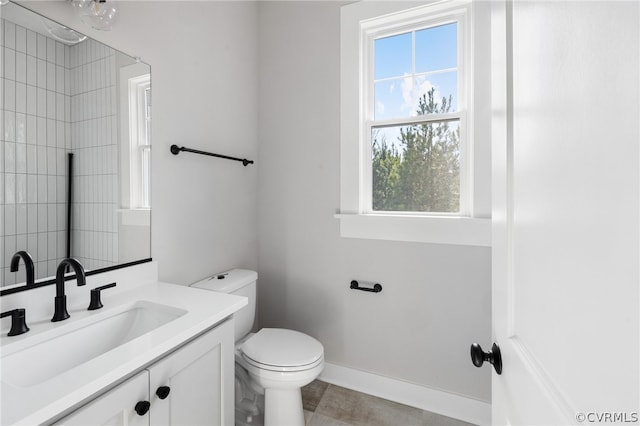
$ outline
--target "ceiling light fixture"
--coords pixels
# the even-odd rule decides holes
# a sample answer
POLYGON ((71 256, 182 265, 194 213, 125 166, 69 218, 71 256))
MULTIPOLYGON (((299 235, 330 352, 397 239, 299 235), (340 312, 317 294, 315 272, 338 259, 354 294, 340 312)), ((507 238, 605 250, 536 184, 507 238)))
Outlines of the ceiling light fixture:
POLYGON ((83 41, 88 37, 71 29, 51 21, 42 19, 43 26, 50 35, 55 39, 61 42, 71 46, 83 41))
POLYGON ((110 30, 117 18, 118 14, 118 9, 114 0, 71 0, 72 4, 76 10, 83 22, 95 29, 102 30, 110 30))

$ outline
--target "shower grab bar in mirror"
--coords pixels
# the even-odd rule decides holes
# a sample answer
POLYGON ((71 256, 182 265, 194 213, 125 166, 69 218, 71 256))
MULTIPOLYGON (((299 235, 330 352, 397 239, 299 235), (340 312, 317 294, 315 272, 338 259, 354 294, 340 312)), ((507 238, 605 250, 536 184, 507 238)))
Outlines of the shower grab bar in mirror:
MULTIPOLYGON (((72 216, 73 188, 73 158, 74 154, 70 152, 67 153, 68 157, 68 170, 67 193, 67 203, 66 232, 66 258, 71 258, 71 244, 72 216)), ((70 272, 70 267, 67 267, 67 272, 70 272)))
POLYGON ((178 155, 182 151, 211 156, 231 160, 238 161, 242 162, 244 166, 255 163, 253 162, 255 161, 244 159, 218 154, 208 152, 184 147, 179 147, 174 144, 170 147, 171 154, 178 155))

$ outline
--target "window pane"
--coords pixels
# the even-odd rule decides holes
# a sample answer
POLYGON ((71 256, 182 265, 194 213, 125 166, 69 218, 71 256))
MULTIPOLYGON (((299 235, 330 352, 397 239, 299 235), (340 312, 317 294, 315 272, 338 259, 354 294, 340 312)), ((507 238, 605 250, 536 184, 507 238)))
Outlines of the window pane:
POLYGON ((408 126, 398 126, 373 129, 371 137, 372 143, 372 210, 377 211, 440 212, 454 213, 459 211, 460 191, 460 153, 459 120, 444 122, 434 122, 408 126))
POLYGON ((418 31, 415 33, 416 51, 416 73, 428 72, 457 67, 457 23, 451 23, 418 31))
POLYGON ((458 111, 457 92, 457 71, 425 75, 420 75, 416 77, 412 97, 413 106, 418 115, 433 113, 453 112, 458 111), (420 105, 420 100, 424 98, 428 100, 431 89, 433 92, 433 103, 424 110, 420 105))
POLYGON ((151 100, 151 91, 149 86, 145 90, 145 99, 144 103, 146 108, 145 109, 146 118, 148 119, 150 118, 151 100))
POLYGON ((374 84, 374 120, 412 117, 437 113, 456 112, 458 108, 457 97, 457 71, 417 76, 415 77, 407 76, 403 78, 379 82, 374 84))
POLYGON ((405 117, 410 117, 414 111, 410 102, 404 101, 411 98, 412 84, 413 78, 410 77, 391 80, 386 80, 375 84, 374 89, 374 120, 405 117))
POLYGON ((150 148, 148 147, 143 147, 141 154, 141 185, 140 204, 139 208, 150 208, 150 165, 151 167, 150 148))
POLYGON ((145 132, 144 139, 141 143, 149 146, 151 142, 150 138, 151 134, 151 92, 149 86, 145 89, 144 104, 144 108, 145 114, 144 118, 145 126, 145 132))
POLYGON ((412 39, 411 32, 394 36, 378 39, 374 41, 374 80, 393 77, 399 77, 412 72, 412 39))

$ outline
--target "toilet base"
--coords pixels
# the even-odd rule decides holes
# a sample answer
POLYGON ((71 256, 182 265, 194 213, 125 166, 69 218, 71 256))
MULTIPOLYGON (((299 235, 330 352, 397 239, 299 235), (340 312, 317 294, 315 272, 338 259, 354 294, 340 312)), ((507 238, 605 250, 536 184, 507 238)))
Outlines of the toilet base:
POLYGON ((276 389, 265 389, 265 405, 264 426, 304 426, 305 422, 300 388, 276 389))
POLYGON ((257 415, 248 415, 247 413, 237 409, 235 411, 235 426, 264 426, 264 416, 262 412, 257 415))

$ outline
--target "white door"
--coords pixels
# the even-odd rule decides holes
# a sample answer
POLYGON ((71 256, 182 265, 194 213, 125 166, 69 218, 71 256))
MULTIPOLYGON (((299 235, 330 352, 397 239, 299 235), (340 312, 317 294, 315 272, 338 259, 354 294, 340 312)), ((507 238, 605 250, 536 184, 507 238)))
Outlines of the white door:
POLYGON ((640 409, 639 374, 639 266, 640 66, 640 7, 638 1, 543 1, 505 3, 493 2, 492 26, 493 48, 493 201, 494 207, 493 292, 494 340, 502 349, 503 375, 493 374, 493 424, 578 424, 637 423, 640 409))

